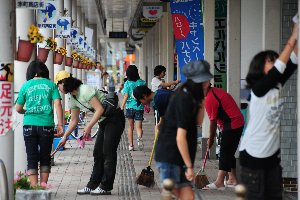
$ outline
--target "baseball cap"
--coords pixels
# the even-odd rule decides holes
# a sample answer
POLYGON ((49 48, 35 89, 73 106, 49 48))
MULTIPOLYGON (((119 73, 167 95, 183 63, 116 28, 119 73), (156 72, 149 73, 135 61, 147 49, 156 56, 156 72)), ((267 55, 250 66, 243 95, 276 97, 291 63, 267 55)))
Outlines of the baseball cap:
POLYGON ((204 82, 212 79, 213 77, 213 76, 210 71, 210 65, 207 61, 203 60, 198 60, 189 63, 184 66, 182 71, 183 73, 187 78, 187 79, 191 79, 193 82, 198 83, 204 82))
POLYGON ((70 73, 66 71, 59 71, 58 74, 57 72, 54 78, 55 85, 56 84, 60 81, 66 78, 67 78, 71 77, 71 73, 70 73))

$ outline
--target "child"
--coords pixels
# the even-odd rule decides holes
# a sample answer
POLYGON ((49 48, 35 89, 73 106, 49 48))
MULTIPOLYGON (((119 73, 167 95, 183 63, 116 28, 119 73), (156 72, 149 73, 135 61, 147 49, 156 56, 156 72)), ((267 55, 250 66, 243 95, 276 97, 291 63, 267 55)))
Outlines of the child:
POLYGON ((54 119, 52 103, 54 103, 58 119, 57 132, 58 130, 58 137, 61 137, 63 133, 63 112, 61 102, 61 98, 57 87, 49 78, 49 72, 46 65, 39 61, 32 61, 27 70, 26 76, 27 82, 21 87, 16 104, 16 111, 21 114, 24 114, 24 121, 23 132, 27 156, 27 167, 31 186, 36 186, 38 182, 38 162, 40 162, 40 183, 47 183, 51 167, 50 163, 51 159, 50 155, 54 136, 54 119))

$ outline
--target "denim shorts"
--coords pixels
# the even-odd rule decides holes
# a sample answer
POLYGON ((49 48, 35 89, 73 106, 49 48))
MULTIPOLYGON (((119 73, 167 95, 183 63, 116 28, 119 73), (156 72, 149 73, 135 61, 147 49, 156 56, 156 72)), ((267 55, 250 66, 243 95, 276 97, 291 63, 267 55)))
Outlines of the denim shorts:
POLYGON ((129 119, 133 119, 138 121, 142 121, 144 120, 143 116, 144 112, 144 110, 138 110, 130 108, 131 109, 126 109, 125 116, 125 117, 129 119))
POLYGON ((162 184, 164 180, 168 178, 173 180, 176 188, 180 188, 184 187, 191 186, 191 185, 190 181, 187 180, 185 176, 185 170, 184 168, 174 164, 172 164, 165 162, 156 162, 156 166, 158 170, 160 175, 160 180, 162 184))

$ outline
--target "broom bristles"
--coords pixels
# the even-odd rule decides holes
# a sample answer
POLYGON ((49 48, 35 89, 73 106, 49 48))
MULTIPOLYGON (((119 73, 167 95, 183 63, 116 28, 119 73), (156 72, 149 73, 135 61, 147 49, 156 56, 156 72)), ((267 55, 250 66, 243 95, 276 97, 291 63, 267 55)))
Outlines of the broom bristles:
POLYGON ((151 168, 151 172, 148 168, 144 169, 143 169, 140 175, 137 177, 136 182, 138 185, 142 185, 146 187, 153 187, 155 184, 154 177, 154 173, 151 168))
POLYGON ((208 179, 206 175, 197 175, 195 178, 195 184, 198 189, 202 189, 203 188, 207 185, 209 184, 209 183, 208 179))

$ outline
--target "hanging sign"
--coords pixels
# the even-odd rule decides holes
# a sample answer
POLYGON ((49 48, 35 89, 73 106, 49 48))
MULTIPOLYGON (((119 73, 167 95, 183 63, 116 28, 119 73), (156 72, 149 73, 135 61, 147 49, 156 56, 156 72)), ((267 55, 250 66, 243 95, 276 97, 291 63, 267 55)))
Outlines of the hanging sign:
POLYGON ((44 0, 17 0, 16 3, 16 8, 20 8, 33 9, 43 9, 45 8, 45 4, 44 0))
POLYGON ((157 20, 162 16, 163 10, 163 6, 156 6, 152 5, 154 6, 143 6, 143 16, 148 19, 153 20, 157 20))
POLYGON ((13 68, 12 63, 1 63, 0 68, 0 136, 3 136, 7 134, 12 127, 13 109, 13 91, 12 93, 13 85, 13 68))
POLYGON ((45 9, 41 9, 37 11, 37 25, 39 28, 56 29, 57 27, 57 15, 58 11, 57 10, 57 6, 55 1, 45 1, 45 9))
POLYGON ((84 36, 83 35, 79 35, 78 40, 78 48, 81 50, 85 49, 84 48, 84 36))
POLYGON ((58 17, 57 23, 56 34, 56 38, 70 38, 71 30, 71 17, 60 17, 59 19, 58 17))
POLYGON ((182 68, 188 63, 192 61, 200 60, 204 59, 204 44, 203 21, 202 16, 201 5, 200 0, 187 0, 183 1, 175 0, 170 3, 171 7, 171 11, 173 24, 174 34, 176 42, 176 52, 178 56, 178 62, 180 70, 181 80, 185 80, 186 78, 182 73, 182 68))
POLYGON ((78 41, 79 37, 79 28, 72 27, 70 31, 70 36, 72 45, 78 45, 79 43, 79 39, 78 41))

